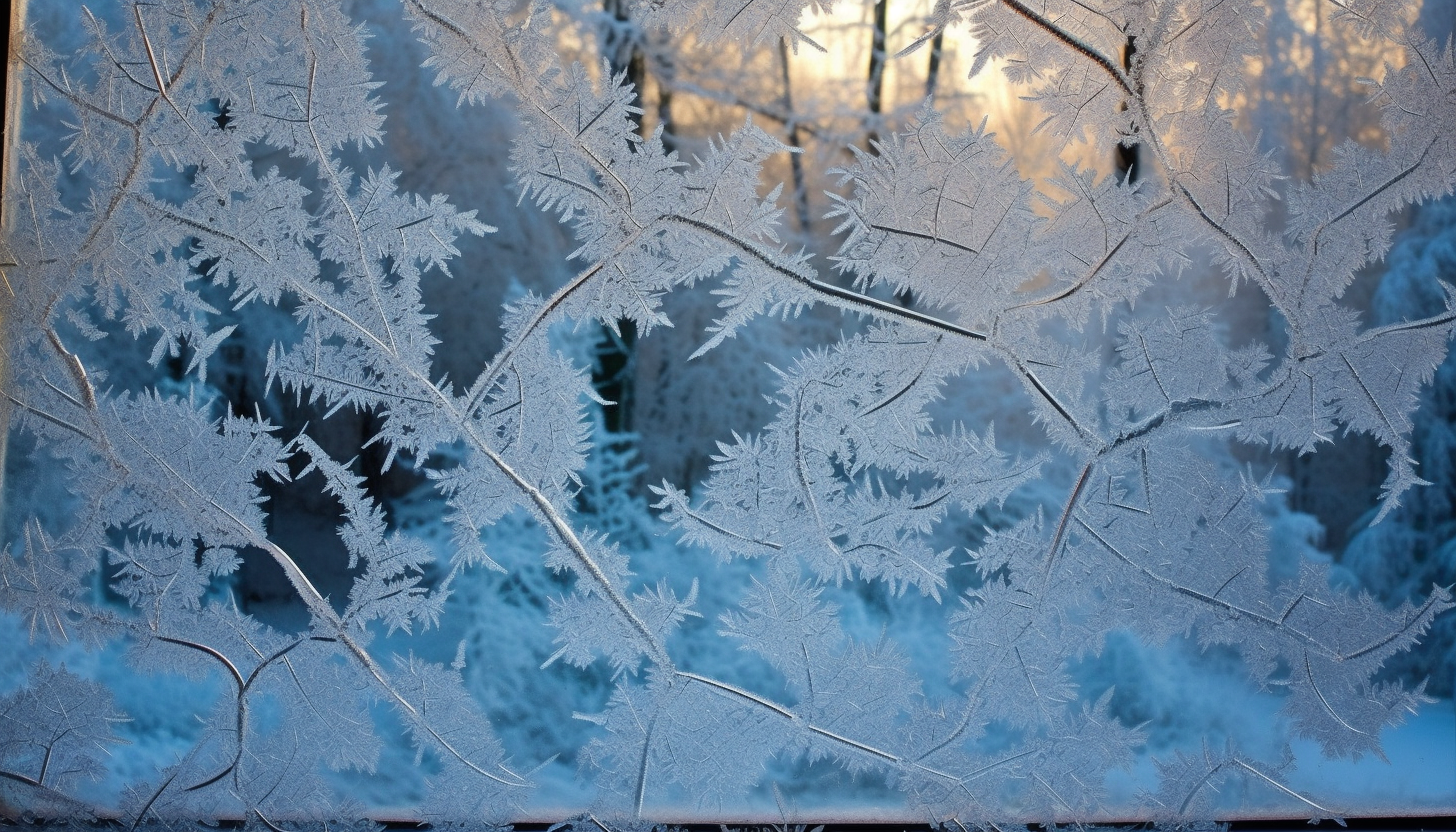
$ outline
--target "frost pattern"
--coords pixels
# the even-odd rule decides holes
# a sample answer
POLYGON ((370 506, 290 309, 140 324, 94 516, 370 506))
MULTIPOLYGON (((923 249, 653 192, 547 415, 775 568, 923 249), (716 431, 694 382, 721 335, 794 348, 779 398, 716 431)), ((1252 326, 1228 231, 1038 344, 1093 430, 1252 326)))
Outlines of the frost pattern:
MULTIPOLYGON (((220 680, 223 690, 193 751, 151 781, 130 784, 120 811, 126 819, 246 816, 277 830, 277 819, 347 815, 322 776, 325 769, 374 769, 382 750, 371 705, 385 702, 431 770, 422 818, 516 818, 533 781, 515 768, 454 667, 385 652, 368 624, 406 633, 435 624, 458 573, 502 566, 480 545, 481 530, 522 509, 550 535, 543 561, 575 582, 549 606, 558 662, 610 664, 616 687, 583 754, 605 813, 649 818, 674 801, 728 808, 759 785, 771 760, 802 758, 887 782, 927 820, 1066 820, 1098 814, 1105 771, 1128 764, 1145 735, 1078 694, 1071 667, 1119 628, 1156 644, 1183 633, 1240 650, 1252 685, 1284 688, 1288 722, 1334 757, 1380 753, 1379 733, 1425 697, 1373 678, 1452 604, 1443 588, 1395 609, 1331 588, 1327 567, 1306 562, 1288 582, 1268 580, 1267 480, 1214 463, 1201 449, 1210 439, 1313 452, 1340 431, 1366 433, 1392 450, 1381 515, 1421 482, 1411 460, 1412 414, 1456 324, 1456 309, 1370 329, 1337 302, 1357 272, 1390 247, 1390 212, 1452 191, 1456 156, 1456 58, 1366 4, 1339 5, 1336 20, 1400 41, 1412 58, 1374 85, 1390 148, 1342 147, 1331 168, 1291 189, 1284 235, 1264 225, 1281 173, 1216 103, 1236 87, 1265 10, 1252 0, 960 2, 938 6, 939 27, 966 20, 982 41, 976 71, 995 59, 1031 90, 1054 136, 1143 146, 1154 173, 1135 183, 1063 164, 1049 200, 1021 178, 984 126, 956 133, 932 109, 842 170, 836 267, 856 281, 848 290, 779 242, 779 189, 759 192, 764 161, 788 148, 749 122, 690 162, 635 131, 632 89, 606 71, 558 61, 551 9, 441 0, 404 2, 433 72, 467 104, 509 95, 522 122, 509 159, 522 194, 571 227, 582 269, 549 297, 524 296, 504 311, 500 352, 464 387, 437 374, 419 278, 454 261, 458 238, 493 230, 443 197, 402 193, 398 171, 347 164, 385 136, 360 30, 336 6, 311 0, 171 1, 83 15, 100 59, 83 65, 28 39, 19 55, 30 96, 67 119, 63 161, 25 144, 6 196, 6 413, 62 465, 79 510, 56 532, 35 521, 0 564, 0 601, 40 638, 123 643, 136 666, 220 680), (828 303, 873 322, 780 370, 775 417, 757 434, 722 438, 706 482, 655 485, 662 522, 689 544, 766 563, 720 630, 784 680, 762 691, 691 669, 673 647, 698 598, 661 581, 634 591, 630 554, 574 510, 591 449, 590 380, 546 335, 561 320, 669 326, 662 299, 670 291, 703 292, 719 309, 698 353, 722 347, 753 319, 828 303), (88 371, 71 338, 146 338, 153 363, 181 356, 199 380, 234 326, 219 323, 221 305, 287 309, 296 330, 268 353, 266 380, 303 401, 379 414, 371 444, 424 469, 447 507, 454 552, 450 564, 389 522, 358 474, 309 436, 164 391, 114 391, 88 371), (957 605, 948 634, 957 701, 932 701, 894 640, 864 641, 847 633, 825 588, 853 582, 957 605), (346 598, 326 597, 269 534, 261 482, 316 475, 342 510, 337 529, 355 578, 346 598), (1207 251, 1242 291, 1259 291, 1285 324, 1285 343, 1229 347, 1211 311, 1177 306, 1129 318, 1118 311, 1207 251), (1010 370, 1049 442, 1045 454, 1001 451, 991 425, 945 425, 930 415, 946 384, 991 364, 1010 370), (977 513, 1043 476, 1056 458, 1073 470, 1061 507, 992 534, 972 556, 982 579, 958 598, 947 577, 958 555, 934 535, 951 512, 977 513), (208 591, 248 558, 275 563, 310 613, 308 628, 293 635, 258 622, 208 591), (1106 365, 1056 332, 1093 332, 1116 319, 1116 354, 1106 365), (89 587, 99 557, 125 607, 92 603, 89 587), (878 284, 912 293, 918 308, 876 299, 878 284), (67 202, 69 175, 84 176, 89 196, 67 202), (259 143, 287 155, 276 167, 260 163, 259 143), (1131 36, 1138 46, 1127 68, 1112 59, 1131 36)), ((0 706, 0 771, 39 812, 81 814, 67 788, 98 773, 117 713, 103 687, 42 663, 0 706)), ((1164 761, 1147 812, 1178 819, 1219 811, 1208 794, 1229 777, 1282 789, 1316 818, 1338 811, 1281 785, 1281 768, 1232 747, 1164 761)), ((649 19, 717 41, 799 40, 800 2, 641 4, 649 19)))

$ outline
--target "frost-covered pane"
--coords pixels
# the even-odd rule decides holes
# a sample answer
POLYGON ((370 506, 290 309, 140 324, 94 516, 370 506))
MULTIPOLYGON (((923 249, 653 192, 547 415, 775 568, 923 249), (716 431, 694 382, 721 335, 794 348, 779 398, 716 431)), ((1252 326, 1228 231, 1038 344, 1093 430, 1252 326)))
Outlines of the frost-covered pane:
POLYGON ((727 0, 486 3, 478 0, 112 0, 91 6, 33 0, 20 11, 11 66, 4 207, 4 546, 0 576, 0 816, 170 825, 227 820, 287 830, 306 822, 569 820, 607 832, 672 821, 802 823, 872 817, 946 826, 1456 813, 1452 584, 1456 579, 1456 372, 1444 358, 1456 318, 1456 72, 1450 8, 1411 0, 879 0, 727 0))

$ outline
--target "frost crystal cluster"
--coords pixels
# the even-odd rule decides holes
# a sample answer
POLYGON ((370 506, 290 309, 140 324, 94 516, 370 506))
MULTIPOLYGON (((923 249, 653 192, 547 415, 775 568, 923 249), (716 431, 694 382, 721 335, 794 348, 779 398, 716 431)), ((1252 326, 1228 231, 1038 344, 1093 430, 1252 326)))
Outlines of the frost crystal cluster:
MULTIPOLYGON (((47 659, 0 700, 0 805, 49 817, 116 816, 130 823, 237 817, 278 831, 302 820, 379 816, 331 778, 404 753, 426 780, 415 818, 512 821, 532 805, 539 755, 505 747, 466 680, 468 655, 446 665, 416 655, 409 642, 438 624, 457 585, 479 570, 506 570, 484 536, 513 515, 545 533, 539 557, 562 577, 546 614, 554 645, 529 666, 604 668, 611 681, 577 757, 599 824, 720 814, 793 788, 792 772, 832 769, 904 817, 939 823, 1224 816, 1229 783, 1315 818, 1339 812, 1338 795, 1299 794, 1282 780, 1288 762, 1220 741, 1158 758, 1155 783, 1127 807, 1108 809, 1108 775, 1144 754, 1148 731, 1081 690, 1076 673, 1118 631, 1155 646, 1182 637, 1235 656, 1248 685, 1278 702, 1278 723, 1335 758, 1381 754, 1380 734, 1427 697, 1377 675, 1452 605, 1445 588, 1394 608, 1330 581, 1328 564, 1307 558, 1275 575, 1267 516, 1269 452, 1317 453, 1343 433, 1365 433, 1390 450, 1380 516, 1423 482, 1411 459, 1412 415, 1456 325, 1456 305, 1373 329, 1340 300, 1359 272, 1388 251, 1394 213, 1456 186, 1456 58, 1409 27, 1406 2, 1330 0, 1326 21, 1404 52, 1368 89, 1383 113, 1384 149, 1345 143, 1311 181, 1290 182, 1231 113, 1269 11, 1260 0, 941 0, 934 27, 969 27, 980 43, 975 66, 1002 65, 1043 112, 1042 133, 1095 148, 1139 147, 1142 172, 1135 180, 1062 163, 1053 182, 1026 181, 989 130, 952 128, 930 101, 913 121, 850 157, 833 200, 837 253, 826 261, 781 243, 779 190, 761 186, 764 163, 791 149, 751 122, 684 159, 659 132, 638 133, 634 88, 603 65, 562 59, 561 12, 541 3, 405 0, 399 5, 430 54, 423 68, 467 105, 511 106, 518 122, 507 161, 521 199, 557 215, 575 237, 574 275, 546 298, 524 293, 499 312, 498 352, 470 378, 445 378, 420 288, 431 269, 489 276, 491 264, 463 261, 456 243, 503 220, 399 188, 401 172, 370 161, 386 123, 359 26, 330 0, 104 0, 70 10, 86 37, 68 45, 23 36, 11 54, 13 105, 4 199, 4 413, 10 435, 9 550, 0 560, 0 604, 31 638, 123 653, 138 677, 208 681, 191 750, 125 783, 115 806, 93 806, 79 788, 134 752, 116 741, 125 716, 106 686, 47 659), (629 540, 580 502, 595 454, 591 370, 549 333, 564 321, 651 332, 671 325, 669 292, 716 310, 696 355, 742 348, 747 326, 796 327, 816 304, 847 311, 842 339, 780 363, 771 421, 722 440, 703 480, 651 485, 658 533, 719 557, 719 574, 638 574, 629 540), (930 694, 901 644, 847 627, 832 594, 845 588, 946 609, 941 668, 952 697, 930 694), (267 388, 322 414, 302 430, 201 394, 235 333, 268 325, 267 388), (272 533, 280 482, 318 482, 349 563, 347 595, 321 590, 307 551, 288 551, 272 533), (945 412, 944 390, 995 372, 1014 379, 1043 449, 998 447, 992 426, 945 412), (1217 308, 1167 301, 1179 273, 1211 261, 1241 299, 1254 292, 1273 321, 1268 339, 1233 339, 1217 308), (399 465, 424 472, 449 530, 440 548, 397 522, 368 479, 399 465), (280 570, 308 619, 292 630, 243 613, 226 587, 249 561, 280 570), (88 356, 120 354, 134 338, 155 368, 174 364, 187 383, 113 384, 88 356), (1051 481, 1060 502, 1024 511, 977 540, 946 540, 947 523, 990 517, 1020 490, 1051 481), (765 670, 725 675, 690 656, 688 637, 729 640, 765 670), (341 410, 373 414, 358 460, 318 439, 341 410), (734 607, 696 630, 700 586, 736 580, 734 607), (35 494, 50 486, 72 508, 48 513, 35 494)), ((621 4, 642 25, 727 49, 781 41, 813 49, 799 22, 829 0, 688 0, 621 4)))

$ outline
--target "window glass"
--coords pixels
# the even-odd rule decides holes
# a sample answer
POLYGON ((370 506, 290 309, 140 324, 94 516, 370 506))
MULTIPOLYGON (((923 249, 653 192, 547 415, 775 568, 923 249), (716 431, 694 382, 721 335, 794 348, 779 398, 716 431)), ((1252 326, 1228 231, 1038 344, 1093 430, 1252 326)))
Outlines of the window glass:
POLYGON ((12 11, 3 222, 4 545, 0 590, 0 817, 235 820, 289 831, 314 820, 537 822, 588 816, 608 831, 638 823, 883 821, 952 824, 1438 815, 1456 813, 1456 625, 1449 588, 1456 579, 1456 366, 1447 361, 1456 270, 1456 7, 1416 0, 691 0, 403 0, 109 0, 90 6, 33 0, 12 11))

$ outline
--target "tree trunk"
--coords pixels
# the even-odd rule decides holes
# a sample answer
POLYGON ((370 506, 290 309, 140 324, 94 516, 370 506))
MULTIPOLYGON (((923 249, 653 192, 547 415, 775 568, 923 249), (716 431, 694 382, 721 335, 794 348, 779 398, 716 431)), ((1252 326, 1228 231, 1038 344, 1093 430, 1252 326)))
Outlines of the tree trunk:
POLYGON ((882 109, 883 87, 886 61, 887 9, 888 0, 877 0, 874 7, 874 16, 871 53, 868 67, 867 84, 867 119, 869 126, 867 133, 867 143, 872 153, 874 150, 874 144, 879 141, 879 131, 882 109))
MULTIPOLYGON (((789 58, 789 46, 786 39, 779 39, 779 54, 782 77, 782 97, 781 101, 786 120, 785 124, 788 143, 795 148, 802 148, 802 141, 793 107, 789 58)), ((790 153, 789 158, 794 191, 793 196, 796 218, 799 230, 804 236, 811 232, 811 222, 806 181, 800 153, 790 153)))
POLYGON ((653 69, 657 83, 657 107, 658 125, 662 127, 661 139, 665 150, 671 152, 678 149, 673 127, 672 105, 673 97, 673 84, 675 77, 675 67, 672 55, 664 50, 654 50, 653 69))
MULTIPOLYGON (((637 332, 634 322, 622 319, 613 326, 603 326, 597 343, 592 374, 593 387, 606 403, 602 407, 603 426, 610 433, 624 433, 631 430, 637 332)), ((603 9, 610 18, 603 27, 602 50, 613 75, 622 75, 633 87, 638 108, 642 108, 646 71, 646 57, 636 36, 627 0, 603 0, 603 9)), ((639 135, 643 129, 641 114, 633 116, 639 135)))
POLYGON ((930 52, 925 90, 925 94, 927 98, 933 97, 937 88, 942 56, 944 35, 943 27, 935 35, 931 42, 930 52))
MULTIPOLYGON (((613 75, 625 75, 626 81, 633 86, 638 107, 642 104, 646 71, 646 60, 635 33, 627 0, 603 0, 603 9, 611 17, 604 27, 602 38, 602 51, 613 75)), ((640 131, 642 124, 640 115, 633 117, 640 131)))
MULTIPOLYGON (((1137 181, 1139 173, 1138 166, 1139 147, 1137 143, 1131 142, 1125 142, 1117 145, 1115 162, 1117 175, 1129 183, 1137 181)), ((1124 71, 1131 71, 1136 53, 1136 46, 1135 39, 1129 35, 1124 46, 1122 63, 1124 71)))

